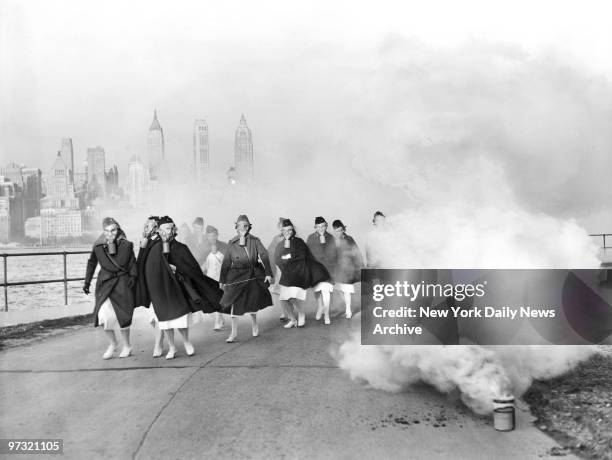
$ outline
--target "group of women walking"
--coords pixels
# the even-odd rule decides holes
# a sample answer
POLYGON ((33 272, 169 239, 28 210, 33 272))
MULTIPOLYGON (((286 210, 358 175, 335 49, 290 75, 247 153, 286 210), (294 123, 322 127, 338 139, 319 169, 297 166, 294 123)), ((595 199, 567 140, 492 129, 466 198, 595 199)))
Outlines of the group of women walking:
POLYGON ((316 217, 313 232, 305 241, 299 237, 290 219, 279 218, 278 232, 267 249, 257 237, 251 234, 251 223, 246 215, 240 215, 235 222, 236 235, 226 244, 218 241, 218 231, 209 225, 203 233, 203 223, 195 220, 202 230, 202 249, 197 259, 187 245, 177 240, 177 227, 170 217, 151 216, 146 221, 136 258, 132 242, 128 241, 118 222, 109 216, 102 221, 103 233, 94 244, 87 266, 83 291, 88 294, 96 266, 100 266, 95 289, 95 325, 103 327, 109 344, 102 358, 128 357, 132 350, 129 333, 134 309, 141 306, 148 309, 148 318, 155 332, 153 357, 163 355, 164 339, 168 344, 166 359, 173 359, 178 351, 173 337, 175 328, 182 337, 186 355, 194 355, 194 348, 189 339, 189 328, 203 319, 205 314, 215 313, 215 331, 223 328, 222 314, 230 315, 231 329, 227 342, 236 342, 239 316, 250 315, 253 336, 259 336, 257 311, 273 305, 272 294, 277 295, 282 307, 281 320, 286 322, 284 328, 303 327, 306 319, 303 306, 308 289, 312 289, 318 304, 316 319, 330 325, 330 301, 333 290, 341 291, 344 301, 346 318, 352 318, 351 298, 363 264, 360 251, 353 238, 346 233, 346 227, 339 219, 332 222, 333 236, 328 230, 328 225, 324 217, 316 217), (120 329, 122 344, 121 348, 114 333, 120 329))

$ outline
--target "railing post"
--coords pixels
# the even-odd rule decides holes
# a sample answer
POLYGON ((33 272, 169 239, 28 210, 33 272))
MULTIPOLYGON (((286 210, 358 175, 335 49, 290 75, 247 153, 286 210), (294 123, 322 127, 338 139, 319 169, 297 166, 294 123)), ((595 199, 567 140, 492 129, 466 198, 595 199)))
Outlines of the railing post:
POLYGON ((69 305, 68 304, 68 296, 67 275, 67 254, 65 250, 63 252, 63 269, 64 289, 64 294, 65 306, 69 305))
POLYGON ((5 306, 4 311, 8 313, 8 289, 7 282, 8 284, 7 277, 7 255, 3 253, 3 261, 4 283, 4 298, 5 306))

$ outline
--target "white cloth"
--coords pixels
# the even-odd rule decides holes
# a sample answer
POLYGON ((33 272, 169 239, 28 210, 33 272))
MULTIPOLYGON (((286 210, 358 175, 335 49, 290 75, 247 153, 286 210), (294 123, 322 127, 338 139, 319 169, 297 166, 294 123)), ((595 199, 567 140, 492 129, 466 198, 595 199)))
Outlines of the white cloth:
POLYGON ((355 289, 353 284, 337 283, 335 285, 335 289, 342 292, 347 293, 355 293, 355 289))
POLYGON ((120 328, 116 314, 109 297, 102 304, 98 312, 98 323, 102 326, 104 330, 113 330, 116 328, 120 328))
POLYGON ((167 321, 158 321, 158 325, 160 330, 165 330, 177 328, 187 328, 203 320, 203 313, 200 311, 193 313, 188 313, 178 318, 167 321))
POLYGON ((155 313, 153 306, 152 302, 147 310, 147 318, 150 323, 154 326, 156 325, 154 324, 159 322, 159 321, 155 313))
POLYGON ((326 291, 333 292, 334 286, 330 283, 326 281, 324 281, 316 284, 313 288, 314 292, 326 291))
POLYGON ((294 298, 301 300, 306 300, 306 291, 302 288, 295 286, 286 286, 280 285, 279 300, 288 300, 294 298))
POLYGON ((204 263, 201 268, 206 275, 207 276, 217 281, 219 281, 222 263, 224 256, 221 252, 217 251, 216 254, 209 253, 204 263))

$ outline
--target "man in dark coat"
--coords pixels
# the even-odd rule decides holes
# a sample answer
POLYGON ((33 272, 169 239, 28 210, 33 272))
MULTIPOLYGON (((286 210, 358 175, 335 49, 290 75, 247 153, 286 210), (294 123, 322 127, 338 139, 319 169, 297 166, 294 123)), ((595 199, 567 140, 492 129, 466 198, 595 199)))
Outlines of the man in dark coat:
POLYGON ((173 359, 176 353, 173 329, 178 329, 183 338, 186 352, 189 356, 193 355, 194 349, 188 338, 188 326, 197 321, 197 315, 192 315, 199 312, 210 313, 220 310, 220 300, 223 294, 218 282, 204 275, 198 263, 186 245, 175 240, 176 228, 172 219, 167 216, 160 218, 158 232, 161 238, 154 240, 145 262, 145 277, 149 293, 155 313, 159 321, 159 327, 163 330, 170 347, 166 359, 173 359))
POLYGON ((251 224, 246 215, 240 215, 235 224, 237 235, 228 242, 228 248, 221 267, 220 282, 225 291, 221 302, 224 312, 231 315, 232 330, 226 342, 230 343, 236 341, 238 317, 246 313, 250 313, 252 324, 252 336, 258 336, 259 332, 256 316, 257 311, 273 304, 268 287, 273 278, 268 254, 260 239, 250 234, 251 224))
MULTIPOLYGON (((307 241, 307 245, 315 259, 324 265, 330 274, 335 274, 338 256, 337 249, 334 237, 327 231, 328 226, 326 220, 320 216, 315 218, 315 232, 308 236, 307 241)), ((320 320, 323 313, 325 324, 330 324, 329 312, 330 308, 331 293, 333 292, 333 280, 330 279, 319 283, 313 288, 318 304, 318 309, 315 318, 320 320)))
POLYGON ((326 267, 314 258, 305 242, 297 236, 293 225, 290 219, 284 219, 282 226, 285 243, 278 244, 275 253, 274 260, 281 272, 279 300, 284 304, 284 308, 289 314, 290 321, 284 327, 289 328, 295 326, 302 327, 305 323, 305 315, 300 304, 306 297, 306 289, 313 287, 323 282, 328 282, 332 279, 326 267), (294 311, 299 314, 296 322, 294 311))
POLYGON ((100 265, 95 291, 94 326, 102 325, 109 340, 110 344, 103 356, 104 360, 112 357, 117 345, 114 329, 119 326, 124 344, 119 357, 128 357, 131 353, 129 328, 131 324, 134 307, 134 288, 137 272, 132 243, 127 240, 118 223, 113 218, 107 217, 103 220, 104 233, 94 243, 87 265, 83 290, 86 294, 90 294, 90 284, 97 266, 100 265))
POLYGON ((135 288, 135 307, 141 306, 147 308, 149 321, 154 329, 155 337, 153 355, 154 358, 159 357, 163 354, 163 336, 158 326, 158 321, 153 308, 150 308, 151 300, 147 286, 145 272, 145 261, 154 242, 160 238, 157 232, 160 218, 157 216, 150 216, 145 223, 142 237, 136 261, 138 276, 135 288))

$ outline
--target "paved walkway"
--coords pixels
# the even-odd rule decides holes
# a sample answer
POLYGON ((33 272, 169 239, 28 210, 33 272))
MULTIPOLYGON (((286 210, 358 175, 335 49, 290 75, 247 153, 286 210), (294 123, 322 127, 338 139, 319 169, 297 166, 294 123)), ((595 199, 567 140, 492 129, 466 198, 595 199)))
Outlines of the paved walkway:
POLYGON ((508 458, 534 459, 547 458, 555 442, 533 427, 527 409, 518 410, 517 429, 509 433, 495 432, 489 419, 472 415, 461 404, 422 385, 402 394, 385 393, 350 380, 337 366, 330 352, 358 325, 359 314, 350 321, 336 316, 329 327, 313 321, 311 305, 309 319, 304 329, 284 330, 278 320, 278 309, 267 309, 260 316, 261 337, 251 339, 249 320, 241 320, 240 341, 231 345, 225 342, 227 332, 213 333, 211 320, 195 326, 191 332, 197 355, 188 358, 179 344, 180 353, 174 361, 151 357, 152 335, 141 308, 137 311, 133 331, 134 356, 124 359, 101 360, 106 343, 101 331, 87 327, 0 352, 0 438, 64 438, 64 458, 162 459, 305 458, 311 459, 444 458, 508 458))

